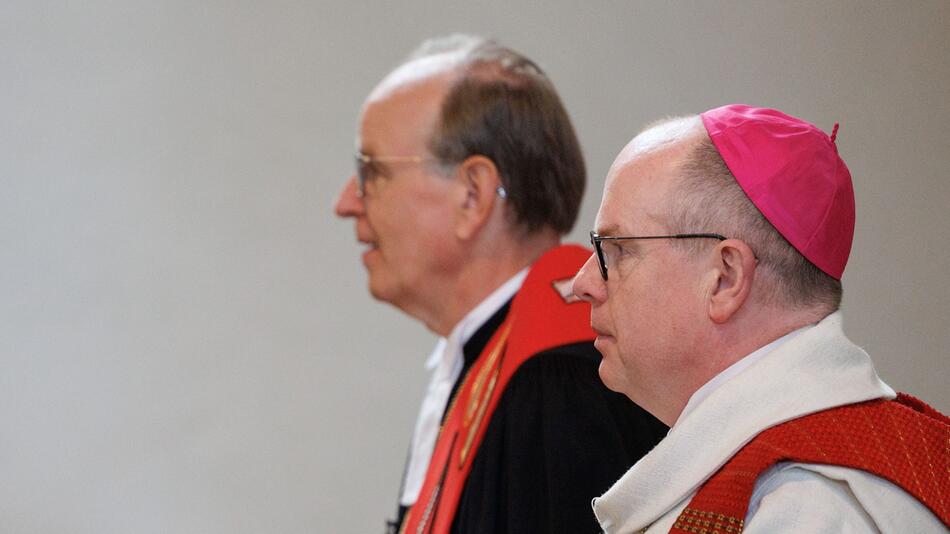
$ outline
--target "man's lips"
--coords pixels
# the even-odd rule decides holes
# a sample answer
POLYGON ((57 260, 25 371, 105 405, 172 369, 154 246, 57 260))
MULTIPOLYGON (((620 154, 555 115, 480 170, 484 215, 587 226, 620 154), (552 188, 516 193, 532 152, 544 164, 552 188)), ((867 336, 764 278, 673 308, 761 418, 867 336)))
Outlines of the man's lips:
POLYGON ((597 331, 595 329, 597 336, 594 341, 594 348, 603 354, 607 353, 604 351, 610 350, 607 348, 615 343, 615 339, 611 336, 597 331))
POLYGON ((378 244, 373 240, 369 238, 360 236, 358 234, 357 239, 358 243, 367 246, 361 256, 361 258, 365 264, 368 258, 378 251, 378 244))
POLYGON ((368 245, 362 254, 361 257, 365 264, 368 258, 377 253, 378 253, 378 248, 375 244, 371 243, 365 243, 368 245))
POLYGON ((591 328, 595 333, 599 337, 613 337, 612 335, 606 332, 602 329, 592 324, 591 328))
POLYGON ((377 240, 371 237, 362 235, 357 232, 357 242, 362 245, 364 245, 371 249, 375 249, 378 248, 377 240))

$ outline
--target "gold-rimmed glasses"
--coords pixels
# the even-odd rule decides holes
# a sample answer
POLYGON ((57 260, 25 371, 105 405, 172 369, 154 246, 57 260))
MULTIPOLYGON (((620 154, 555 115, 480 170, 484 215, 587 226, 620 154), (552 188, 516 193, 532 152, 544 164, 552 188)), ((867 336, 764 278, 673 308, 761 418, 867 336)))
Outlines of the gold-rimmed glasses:
POLYGON ((380 172, 376 165, 378 163, 404 163, 417 164, 436 160, 433 158, 421 156, 372 156, 359 152, 355 153, 356 173, 358 181, 358 188, 357 193, 360 198, 366 196, 366 184, 374 180, 380 172))

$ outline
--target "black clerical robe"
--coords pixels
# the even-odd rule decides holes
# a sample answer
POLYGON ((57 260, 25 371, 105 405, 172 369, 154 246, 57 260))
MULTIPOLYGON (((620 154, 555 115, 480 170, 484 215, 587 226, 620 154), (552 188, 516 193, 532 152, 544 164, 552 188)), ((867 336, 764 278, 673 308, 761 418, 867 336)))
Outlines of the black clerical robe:
MULTIPOLYGON (((452 532, 458 534, 520 534, 601 532, 591 509, 591 500, 605 492, 624 472, 666 435, 667 427, 621 394, 609 391, 602 383, 598 374, 600 355, 589 341, 562 346, 537 354, 520 366, 508 384, 489 423, 464 487, 452 526, 452 532)), ((452 393, 453 398, 472 365, 508 314, 510 301, 480 327, 464 346, 464 367, 452 393)), ((408 507, 400 506, 396 521, 390 523, 390 532, 398 532, 408 507)))

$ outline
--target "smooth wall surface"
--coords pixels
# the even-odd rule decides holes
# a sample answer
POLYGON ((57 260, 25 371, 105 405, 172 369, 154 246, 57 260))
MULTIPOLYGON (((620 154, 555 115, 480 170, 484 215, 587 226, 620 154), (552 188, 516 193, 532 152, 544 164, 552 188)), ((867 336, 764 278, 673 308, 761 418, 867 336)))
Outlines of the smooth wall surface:
POLYGON ((871 353, 886 381, 949 411, 950 328, 950 179, 950 4, 943 0, 915 2, 466 2, 57 2, 10 1, 0 4, 0 419, 0 533, 377 533, 393 509, 412 425, 426 379, 422 365, 435 339, 419 325, 369 298, 351 224, 333 219, 331 203, 351 168, 356 115, 370 88, 423 38, 459 30, 494 36, 538 60, 559 87, 585 148, 591 180, 573 240, 583 241, 598 207, 604 175, 615 154, 645 123, 668 114, 692 113, 732 101, 779 107, 828 129, 840 121, 838 144, 854 175, 858 214, 856 242, 845 282, 846 331, 871 353))

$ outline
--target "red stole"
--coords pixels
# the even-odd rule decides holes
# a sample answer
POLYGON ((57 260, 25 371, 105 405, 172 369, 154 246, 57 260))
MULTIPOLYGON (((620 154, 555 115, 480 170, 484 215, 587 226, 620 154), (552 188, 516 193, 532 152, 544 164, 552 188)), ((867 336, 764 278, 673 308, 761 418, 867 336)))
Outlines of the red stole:
POLYGON ((875 400, 826 410, 784 423, 763 431, 737 453, 701 487, 674 523, 670 533, 741 533, 755 483, 760 474, 776 463, 784 461, 833 465, 862 470, 890 481, 910 494, 932 511, 946 525, 950 519, 947 497, 950 492, 950 419, 919 400, 906 394, 899 394, 894 401, 875 400))
POLYGON ((590 305, 574 298, 570 291, 571 280, 591 254, 590 250, 575 245, 559 246, 547 252, 532 266, 521 288, 513 300, 507 316, 470 369, 454 400, 448 408, 422 488, 416 502, 407 513, 401 532, 442 534, 449 532, 471 466, 488 424, 509 381, 520 365, 538 353, 560 346, 592 340, 596 337, 590 327, 590 305))

